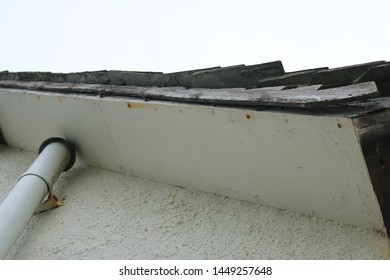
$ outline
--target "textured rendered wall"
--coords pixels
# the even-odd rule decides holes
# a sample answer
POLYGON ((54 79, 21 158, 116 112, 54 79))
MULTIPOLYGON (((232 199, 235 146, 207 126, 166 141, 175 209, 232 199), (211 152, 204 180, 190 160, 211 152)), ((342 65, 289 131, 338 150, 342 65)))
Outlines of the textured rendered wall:
MULTIPOLYGON (((390 252, 387 238, 382 234, 375 231, 350 226, 322 219, 284 211, 224 197, 157 183, 95 168, 87 168, 79 165, 60 178, 54 190, 61 197, 65 197, 66 203, 63 207, 34 216, 8 255, 9 259, 390 259, 390 252)), ((36 154, 16 149, 0 146, 0 201, 4 198, 18 178, 35 158, 36 154)))

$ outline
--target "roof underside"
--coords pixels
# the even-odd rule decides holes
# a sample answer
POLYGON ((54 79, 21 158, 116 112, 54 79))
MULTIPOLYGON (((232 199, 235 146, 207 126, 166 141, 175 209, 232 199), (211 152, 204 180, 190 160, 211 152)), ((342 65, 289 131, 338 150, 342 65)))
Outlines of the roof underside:
POLYGON ((379 108, 389 108, 390 84, 390 62, 380 61, 331 69, 325 67, 292 72, 285 72, 281 61, 260 64, 247 66, 241 65, 226 67, 218 67, 173 73, 118 71, 104 71, 73 73, 27 72, 0 72, 0 88, 14 88, 67 93, 86 94, 103 96, 125 96, 147 100, 157 100, 218 105, 239 106, 273 106, 301 108, 339 106, 379 108))

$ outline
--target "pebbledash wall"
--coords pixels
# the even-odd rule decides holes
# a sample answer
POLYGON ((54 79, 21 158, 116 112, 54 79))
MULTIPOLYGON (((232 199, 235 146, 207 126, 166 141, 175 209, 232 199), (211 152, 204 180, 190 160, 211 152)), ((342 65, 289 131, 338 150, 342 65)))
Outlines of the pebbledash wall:
MULTIPOLYGON (((355 227, 319 218, 289 212, 225 197, 158 183, 101 169, 86 167, 79 163, 68 172, 63 174, 55 186, 55 193, 66 202, 64 206, 34 216, 7 256, 8 259, 390 259, 390 252, 388 240, 383 234, 376 231, 355 227)), ((19 177, 34 160, 37 154, 0 145, 0 201, 6 196, 19 177)))

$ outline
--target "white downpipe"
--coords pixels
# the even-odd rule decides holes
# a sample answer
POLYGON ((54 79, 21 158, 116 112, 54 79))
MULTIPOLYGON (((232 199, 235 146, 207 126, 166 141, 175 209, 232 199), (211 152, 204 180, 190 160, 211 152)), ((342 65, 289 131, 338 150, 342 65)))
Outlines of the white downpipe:
POLYGON ((42 143, 39 155, 30 167, 20 178, 9 194, 0 205, 0 259, 4 259, 12 246, 33 215, 36 209, 51 190, 51 188, 62 172, 67 170, 73 165, 75 158, 75 153, 70 143, 63 139, 59 138, 51 138, 42 143))

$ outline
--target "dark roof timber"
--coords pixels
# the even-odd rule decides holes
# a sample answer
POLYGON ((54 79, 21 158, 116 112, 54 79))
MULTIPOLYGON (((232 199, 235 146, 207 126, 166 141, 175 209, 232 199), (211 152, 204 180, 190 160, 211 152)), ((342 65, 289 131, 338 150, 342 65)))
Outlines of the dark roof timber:
POLYGON ((330 69, 327 67, 323 67, 321 68, 311 69, 292 72, 286 73, 281 75, 264 78, 260 79, 257 83, 257 87, 267 87, 280 86, 282 85, 287 87, 292 88, 300 86, 305 86, 310 84, 311 79, 314 74, 320 71, 330 69))
POLYGON ((160 72, 144 72, 122 71, 105 71, 87 72, 63 74, 44 72, 20 72, 16 73, 4 72, 0 72, 0 80, 34 81, 63 82, 98 84, 126 85, 131 86, 144 86, 173 87, 180 86, 188 88, 218 88, 255 87, 258 80, 265 77, 284 74, 283 64, 279 61, 247 66, 243 65, 224 67, 217 67, 172 73, 164 74, 160 72))
POLYGON ((384 64, 383 64, 371 67, 371 68, 354 81, 354 83, 359 83, 369 81, 375 81, 379 90, 383 96, 390 96, 390 63, 386 63, 384 64))
POLYGON ((365 73, 370 70, 371 67, 386 63, 385 61, 378 61, 374 62, 356 65, 331 69, 319 71, 314 73, 308 85, 321 84, 327 88, 331 87, 335 87, 348 85, 354 83, 354 81, 365 73))
POLYGON ((266 77, 281 75, 285 73, 281 61, 276 61, 274 62, 248 66, 242 65, 214 69, 203 71, 198 71, 192 74, 190 85, 191 88, 249 88, 256 87, 256 84, 259 79, 266 77))

